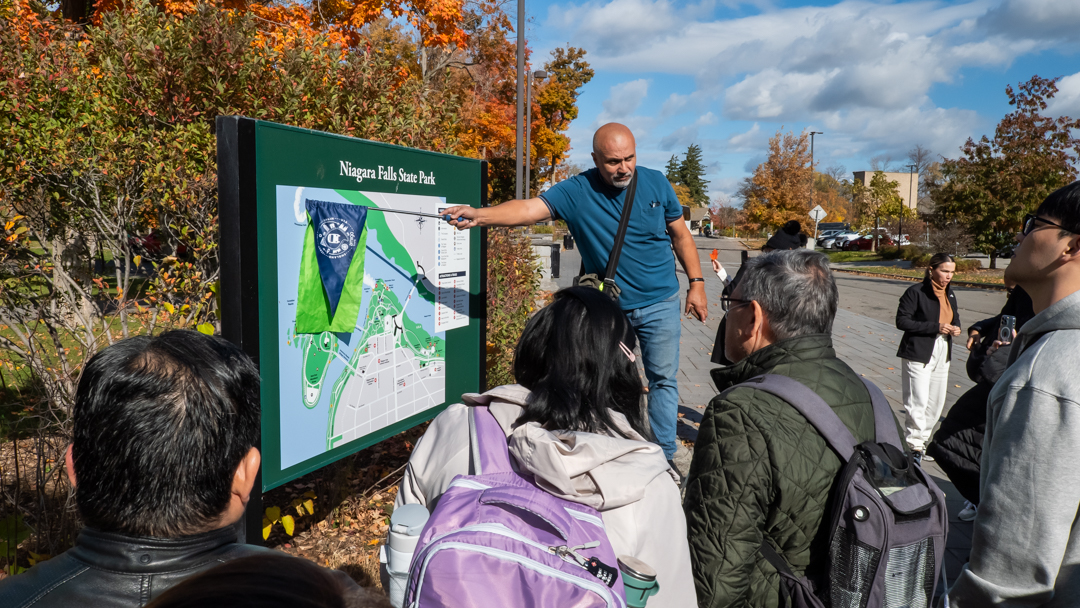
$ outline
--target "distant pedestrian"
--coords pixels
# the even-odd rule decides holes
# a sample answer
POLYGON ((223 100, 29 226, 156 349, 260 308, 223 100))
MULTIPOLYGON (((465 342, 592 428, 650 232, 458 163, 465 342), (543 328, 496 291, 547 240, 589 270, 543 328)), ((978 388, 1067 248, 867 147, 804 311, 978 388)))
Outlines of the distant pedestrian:
POLYGON ((938 420, 946 398, 953 337, 960 335, 960 320, 956 299, 950 285, 956 266, 953 257, 945 253, 937 253, 932 258, 923 281, 907 289, 900 299, 896 317, 896 327, 904 332, 897 354, 902 360, 902 391, 906 415, 905 419, 906 441, 918 460, 924 459, 925 447, 938 420))
POLYGON ((1012 343, 1008 366, 990 394, 981 462, 980 502, 973 529, 971 556, 948 595, 953 608, 1077 606, 1080 596, 1080 529, 1076 524, 1080 500, 1080 376, 1077 372, 1077 347, 1080 343, 1080 182, 1075 182, 1047 196, 1035 213, 1026 216, 1016 252, 1004 275, 1014 281, 1030 295, 1035 316, 1024 325, 1012 343))

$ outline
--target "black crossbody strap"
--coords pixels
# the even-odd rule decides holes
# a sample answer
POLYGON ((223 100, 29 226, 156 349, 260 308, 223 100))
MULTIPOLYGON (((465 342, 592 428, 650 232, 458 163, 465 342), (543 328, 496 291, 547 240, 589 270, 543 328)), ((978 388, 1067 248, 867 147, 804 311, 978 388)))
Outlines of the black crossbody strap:
POLYGON ((776 569, 778 573, 786 574, 793 577, 795 576, 784 558, 780 556, 768 541, 763 539, 758 552, 776 569))
POLYGON ((636 168, 627 190, 620 222, 609 258, 604 277, 604 283, 614 283, 615 275, 617 270, 622 247, 632 211, 635 196, 637 180, 637 175, 636 168))

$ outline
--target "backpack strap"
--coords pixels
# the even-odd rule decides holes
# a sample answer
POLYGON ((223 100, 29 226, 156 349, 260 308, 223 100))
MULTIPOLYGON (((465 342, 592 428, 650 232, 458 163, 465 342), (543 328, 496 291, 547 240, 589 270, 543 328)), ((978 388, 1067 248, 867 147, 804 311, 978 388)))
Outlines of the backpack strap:
POLYGON ((470 457, 470 465, 471 473, 475 475, 497 473, 513 472, 508 449, 508 441, 505 433, 487 406, 469 406, 470 457))
POLYGON ((905 451, 904 444, 901 440, 891 408, 883 392, 872 382, 865 378, 861 379, 869 392, 875 419, 875 441, 892 445, 902 452, 905 451))
POLYGON ((802 414, 841 458, 845 462, 850 461, 854 454, 854 450, 858 443, 848 428, 827 403, 814 391, 800 382, 789 377, 773 374, 765 374, 751 379, 738 385, 768 392, 782 399, 802 414))

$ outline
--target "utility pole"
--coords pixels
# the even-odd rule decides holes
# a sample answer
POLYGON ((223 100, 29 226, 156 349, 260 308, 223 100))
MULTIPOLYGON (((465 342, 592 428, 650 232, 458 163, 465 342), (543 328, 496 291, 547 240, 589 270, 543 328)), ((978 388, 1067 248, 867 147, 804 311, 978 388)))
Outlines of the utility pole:
POLYGON ((530 186, 531 174, 531 96, 533 85, 535 80, 543 80, 547 78, 547 72, 542 70, 528 73, 527 89, 526 96, 526 119, 525 126, 526 134, 525 138, 524 187, 524 195, 518 198, 531 198, 531 190, 530 186))
POLYGON ((811 145, 811 171, 810 194, 810 207, 813 208, 814 176, 814 136, 817 134, 823 134, 823 132, 818 132, 810 131, 811 145))
POLYGON ((517 0, 517 54, 516 58, 517 96, 516 145, 515 199, 523 199, 523 182, 522 177, 523 155, 524 120, 525 112, 525 86, 527 78, 525 70, 525 5, 524 0, 517 0))
MULTIPOLYGON (((909 164, 909 194, 908 205, 904 205, 904 207, 910 205, 913 195, 913 188, 914 168, 916 168, 916 164, 909 164)), ((900 247, 903 236, 902 223, 905 209, 901 209, 901 213, 899 222, 899 226, 897 246, 900 247)))

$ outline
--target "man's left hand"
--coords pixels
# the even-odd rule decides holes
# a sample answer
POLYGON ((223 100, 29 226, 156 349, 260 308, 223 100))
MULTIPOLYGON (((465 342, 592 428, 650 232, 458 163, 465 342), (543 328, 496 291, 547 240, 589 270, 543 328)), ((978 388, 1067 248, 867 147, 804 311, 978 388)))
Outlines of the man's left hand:
POLYGON ((704 323, 708 315, 707 300, 703 282, 693 282, 690 286, 686 299, 686 303, 685 314, 694 316, 704 323))

